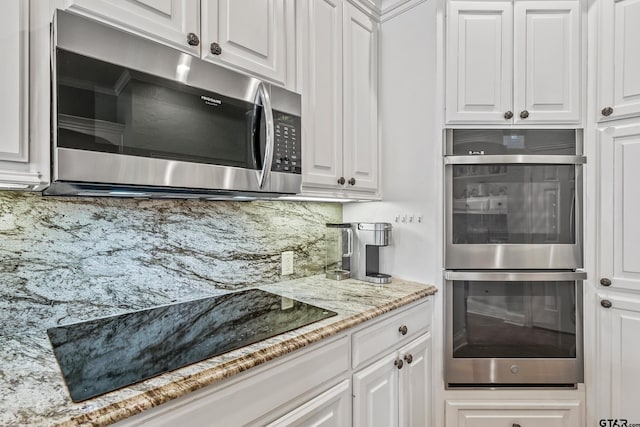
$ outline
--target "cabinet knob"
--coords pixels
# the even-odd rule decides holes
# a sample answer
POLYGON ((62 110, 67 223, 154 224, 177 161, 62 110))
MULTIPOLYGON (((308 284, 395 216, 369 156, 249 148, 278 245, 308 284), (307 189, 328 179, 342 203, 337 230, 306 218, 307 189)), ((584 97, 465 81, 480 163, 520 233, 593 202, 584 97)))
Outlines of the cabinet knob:
POLYGON ((210 46, 210 52, 214 55, 219 55, 222 53, 222 49, 220 45, 216 42, 212 42, 210 46))
POLYGON ((198 46, 200 42, 198 35, 194 33, 188 33, 187 36, 187 43, 191 46, 198 46))
POLYGON ((602 307, 607 308, 611 308, 612 306, 612 305, 611 301, 607 300, 602 300, 600 303, 602 307))
POLYGON ((613 108, 611 107, 606 107, 601 110, 601 114, 606 117, 611 115, 613 112, 613 108))
POLYGON ((513 113, 512 111, 508 111, 504 113, 504 118, 507 119, 511 119, 513 117, 513 113))
POLYGON ((409 364, 411 364, 413 362, 413 358, 412 354, 408 354, 404 356, 404 360, 409 364))
POLYGON ((356 182, 355 178, 350 178, 348 182, 351 186, 352 184, 352 186, 356 184, 356 182))
POLYGON ((529 117, 529 112, 527 110, 523 110, 520 114, 520 118, 523 119, 525 119, 529 117))
POLYGON ((603 286, 611 286, 612 283, 610 279, 606 278, 602 278, 600 281, 600 284, 603 286))
POLYGON ((337 182, 339 183, 337 184, 344 185, 346 181, 344 177, 340 177, 337 182))
POLYGON ((398 359, 394 361, 394 365, 399 369, 402 369, 404 365, 404 364, 403 360, 399 359, 398 359))
POLYGON ((406 335, 408 333, 408 329, 406 325, 402 325, 401 327, 400 325, 399 331, 402 335, 406 335))

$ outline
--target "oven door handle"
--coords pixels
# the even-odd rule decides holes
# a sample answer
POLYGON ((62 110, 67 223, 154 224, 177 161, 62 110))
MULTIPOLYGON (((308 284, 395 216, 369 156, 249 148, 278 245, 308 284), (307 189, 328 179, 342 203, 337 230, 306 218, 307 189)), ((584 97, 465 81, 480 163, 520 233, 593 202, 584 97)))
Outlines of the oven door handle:
POLYGON ((483 281, 564 281, 585 280, 587 277, 587 273, 583 271, 557 271, 553 272, 547 271, 501 271, 497 272, 489 271, 444 271, 445 280, 483 281))
POLYGON ((579 165, 587 162, 586 156, 574 155, 576 156, 568 155, 457 155, 453 156, 444 156, 444 165, 467 164, 574 164, 579 165))

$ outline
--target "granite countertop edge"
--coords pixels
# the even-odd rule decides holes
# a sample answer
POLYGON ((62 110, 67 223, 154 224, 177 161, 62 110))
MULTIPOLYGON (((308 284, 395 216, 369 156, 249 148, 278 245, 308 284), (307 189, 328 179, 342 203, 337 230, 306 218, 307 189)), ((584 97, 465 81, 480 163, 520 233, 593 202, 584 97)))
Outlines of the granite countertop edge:
POLYGON ((347 317, 336 322, 272 345, 210 368, 206 368, 185 378, 146 391, 142 393, 102 407, 87 413, 73 417, 54 426, 60 427, 72 427, 86 425, 97 427, 107 426, 142 412, 235 375, 284 355, 353 327, 403 306, 437 293, 437 289, 431 285, 425 288, 387 303, 347 317))

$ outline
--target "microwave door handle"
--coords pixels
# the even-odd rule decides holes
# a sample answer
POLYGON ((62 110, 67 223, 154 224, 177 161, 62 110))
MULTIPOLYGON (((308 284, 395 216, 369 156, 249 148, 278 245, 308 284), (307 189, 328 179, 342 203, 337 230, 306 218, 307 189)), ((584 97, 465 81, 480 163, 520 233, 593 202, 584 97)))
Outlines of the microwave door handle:
POLYGON ((268 179, 271 169, 273 157, 274 143, 274 123, 272 106, 269 94, 264 83, 260 82, 257 89, 256 98, 256 103, 258 102, 258 98, 262 100, 262 104, 264 108, 266 133, 266 140, 264 157, 262 163, 262 169, 259 174, 258 183, 259 188, 263 189, 268 179))

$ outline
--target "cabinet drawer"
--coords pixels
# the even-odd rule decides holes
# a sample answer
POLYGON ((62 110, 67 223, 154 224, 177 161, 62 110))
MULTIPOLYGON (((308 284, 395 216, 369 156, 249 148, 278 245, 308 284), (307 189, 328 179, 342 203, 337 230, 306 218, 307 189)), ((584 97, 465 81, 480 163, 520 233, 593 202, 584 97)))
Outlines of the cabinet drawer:
POLYGON ((581 406, 580 401, 566 400, 568 401, 529 401, 525 402, 507 401, 492 401, 458 402, 446 401, 446 427, 512 427, 516 426, 527 427, 581 427, 581 406))
POLYGON ((431 299, 426 299, 413 307, 380 321, 353 334, 352 339, 353 355, 351 366, 355 369, 376 358, 390 349, 396 349, 429 329, 431 322, 431 299))
POLYGON ((185 427, 211 425, 215 419, 215 425, 225 426, 246 425, 270 413, 271 420, 287 411, 287 406, 302 397, 313 395, 330 380, 337 378, 348 371, 348 338, 344 336, 330 343, 315 346, 298 354, 294 353, 263 365, 255 370, 248 371, 221 383, 184 396, 166 404, 142 413, 122 422, 117 426, 156 426, 169 427, 178 426, 185 427))

